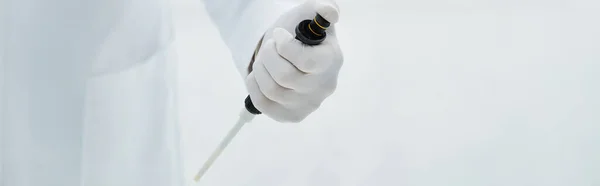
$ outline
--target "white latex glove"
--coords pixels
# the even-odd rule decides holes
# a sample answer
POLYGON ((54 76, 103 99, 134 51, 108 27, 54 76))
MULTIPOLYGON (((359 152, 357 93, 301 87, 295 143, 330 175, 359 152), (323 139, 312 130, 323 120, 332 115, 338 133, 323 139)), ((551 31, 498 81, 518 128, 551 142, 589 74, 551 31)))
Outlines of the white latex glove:
POLYGON ((333 93, 336 88, 338 74, 343 62, 343 57, 334 30, 334 25, 338 20, 338 6, 332 1, 318 1, 310 0, 283 14, 265 34, 263 41, 252 65, 252 72, 246 77, 246 85, 254 106, 264 114, 279 122, 300 122, 317 109, 325 99, 333 93), (331 23, 326 38, 321 44, 313 46, 305 45, 295 38, 295 28, 302 20, 314 18, 317 12, 331 23))

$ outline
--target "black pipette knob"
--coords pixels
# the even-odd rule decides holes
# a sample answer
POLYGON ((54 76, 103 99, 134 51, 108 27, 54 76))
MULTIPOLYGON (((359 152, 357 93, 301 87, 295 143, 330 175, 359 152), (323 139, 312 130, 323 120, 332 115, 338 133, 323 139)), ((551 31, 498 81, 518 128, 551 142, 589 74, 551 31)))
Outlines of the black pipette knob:
POLYGON ((298 25, 295 30, 296 34, 296 38, 305 44, 310 45, 316 45, 320 43, 325 40, 326 36, 326 29, 330 26, 330 22, 324 19, 321 15, 317 14, 314 19, 301 21, 298 25))
MULTIPOLYGON (((295 30, 296 34, 295 38, 305 44, 310 45, 317 45, 324 41, 326 37, 326 30, 330 27, 330 22, 324 19, 321 15, 317 14, 314 19, 311 20, 309 19, 301 21, 297 26, 295 30)), ((249 95, 245 99, 245 107, 247 111, 255 115, 262 114, 253 104, 249 95)))

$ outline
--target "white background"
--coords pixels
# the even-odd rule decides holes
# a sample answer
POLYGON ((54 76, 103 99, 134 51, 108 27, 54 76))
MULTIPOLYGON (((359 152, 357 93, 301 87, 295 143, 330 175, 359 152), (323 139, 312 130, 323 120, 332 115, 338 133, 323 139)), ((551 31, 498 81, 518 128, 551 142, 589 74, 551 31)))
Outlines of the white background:
MULTIPOLYGON (((490 186, 494 185, 519 186, 593 186, 600 186, 600 12, 599 1, 537 0, 478 1, 466 0, 453 1, 338 0, 341 10, 338 33, 345 57, 337 91, 312 115, 301 124, 280 124, 262 115, 245 127, 205 177, 199 185, 224 186, 243 185, 248 186, 287 185, 397 186, 401 185, 420 186, 490 186)), ((190 179, 236 120, 245 96, 245 89, 226 48, 204 10, 200 0, 174 0, 174 4, 179 60, 180 107, 186 175, 190 179)))

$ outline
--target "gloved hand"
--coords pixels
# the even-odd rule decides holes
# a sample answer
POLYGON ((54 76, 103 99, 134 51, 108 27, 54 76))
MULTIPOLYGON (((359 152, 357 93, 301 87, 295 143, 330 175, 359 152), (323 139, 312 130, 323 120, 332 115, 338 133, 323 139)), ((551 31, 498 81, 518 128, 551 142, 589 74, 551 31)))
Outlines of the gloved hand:
POLYGON ((251 99, 255 107, 264 114, 279 122, 300 122, 317 109, 325 99, 333 93, 336 88, 338 74, 343 62, 343 56, 336 37, 333 25, 338 21, 338 6, 332 1, 319 1, 309 0, 283 14, 265 34, 251 66, 252 72, 246 77, 246 85, 251 99), (300 21, 307 19, 313 19, 317 12, 331 23, 326 38, 321 44, 312 46, 305 45, 295 38, 295 28, 300 21))

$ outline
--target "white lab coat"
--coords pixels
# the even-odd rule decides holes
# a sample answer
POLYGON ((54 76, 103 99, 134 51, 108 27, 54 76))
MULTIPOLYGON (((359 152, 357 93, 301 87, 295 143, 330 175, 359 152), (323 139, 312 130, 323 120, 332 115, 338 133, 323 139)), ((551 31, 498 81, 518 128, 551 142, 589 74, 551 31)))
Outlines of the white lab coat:
MULTIPOLYGON (((33 0, 0 0, 0 186, 174 186, 183 184, 180 159, 178 125, 176 117, 173 48, 171 44, 174 38, 168 0, 57 0, 53 1, 33 0)), ((292 4, 276 4, 267 0, 205 0, 205 6, 231 52, 242 75, 259 38, 277 16, 292 4)))

